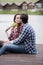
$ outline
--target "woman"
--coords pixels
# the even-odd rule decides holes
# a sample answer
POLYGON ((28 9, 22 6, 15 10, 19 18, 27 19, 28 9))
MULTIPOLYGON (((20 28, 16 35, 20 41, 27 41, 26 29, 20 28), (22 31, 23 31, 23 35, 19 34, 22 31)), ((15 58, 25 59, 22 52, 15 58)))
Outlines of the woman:
POLYGON ((7 52, 10 51, 14 52, 15 53, 22 53, 35 54, 37 53, 36 50, 35 38, 35 34, 33 29, 28 23, 28 15, 26 14, 21 14, 18 20, 20 21, 15 21, 19 24, 20 22, 22 27, 23 25, 22 31, 18 38, 17 38, 14 40, 7 42, 7 44, 4 43, 3 47, 0 49, 0 55, 2 55, 7 52))
POLYGON ((17 38, 19 35, 19 31, 18 33, 19 29, 19 25, 16 23, 16 19, 18 19, 18 16, 21 14, 16 14, 14 17, 14 21, 12 25, 5 30, 6 33, 8 38, 10 41, 17 38), (9 36, 8 31, 11 27, 11 32, 9 36))
MULTIPOLYGON (((12 25, 5 30, 6 33, 9 41, 16 39, 21 33, 22 29, 22 25, 20 28, 20 24, 16 23, 17 20, 18 22, 19 16, 21 14, 16 14, 14 17, 14 21, 12 25), (11 32, 9 36, 8 31, 11 27, 11 32)), ((6 41, 0 41, 0 48, 3 44, 4 43, 8 42, 6 41)))

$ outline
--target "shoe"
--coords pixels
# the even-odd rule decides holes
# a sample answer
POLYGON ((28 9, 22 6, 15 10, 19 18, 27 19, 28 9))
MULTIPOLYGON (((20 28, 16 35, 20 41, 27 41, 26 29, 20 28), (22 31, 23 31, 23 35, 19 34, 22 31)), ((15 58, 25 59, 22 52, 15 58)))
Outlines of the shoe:
POLYGON ((2 47, 4 42, 5 41, 0 41, 0 47, 2 47))

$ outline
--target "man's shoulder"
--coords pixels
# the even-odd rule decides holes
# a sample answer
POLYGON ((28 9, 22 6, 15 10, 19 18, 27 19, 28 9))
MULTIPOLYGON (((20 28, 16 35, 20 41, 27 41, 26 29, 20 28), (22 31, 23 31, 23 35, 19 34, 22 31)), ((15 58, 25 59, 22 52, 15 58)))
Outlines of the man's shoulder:
POLYGON ((33 27, 29 24, 27 23, 23 26, 26 28, 33 29, 33 27))
POLYGON ((24 26, 25 29, 32 32, 35 32, 33 28, 30 24, 26 23, 24 26))

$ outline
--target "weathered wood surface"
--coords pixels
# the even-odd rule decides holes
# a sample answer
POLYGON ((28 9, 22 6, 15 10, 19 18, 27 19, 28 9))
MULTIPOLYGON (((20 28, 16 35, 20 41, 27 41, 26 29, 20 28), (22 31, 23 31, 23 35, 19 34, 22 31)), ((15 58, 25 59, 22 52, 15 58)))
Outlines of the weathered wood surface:
POLYGON ((0 56, 0 65, 43 65, 43 45, 37 45, 38 53, 37 55, 33 55, 25 54, 13 54, 11 53, 0 56))

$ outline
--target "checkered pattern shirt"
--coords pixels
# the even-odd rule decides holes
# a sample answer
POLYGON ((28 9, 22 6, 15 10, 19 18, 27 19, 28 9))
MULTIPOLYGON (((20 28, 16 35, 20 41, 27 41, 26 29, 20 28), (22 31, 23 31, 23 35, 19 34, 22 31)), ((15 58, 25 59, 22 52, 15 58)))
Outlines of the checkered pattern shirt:
POLYGON ((18 45, 19 44, 24 44, 24 46, 26 53, 32 54, 36 54, 36 50, 35 39, 35 33, 32 27, 27 23, 25 24, 24 25, 22 31, 20 35, 17 39, 11 41, 11 43, 18 45))

